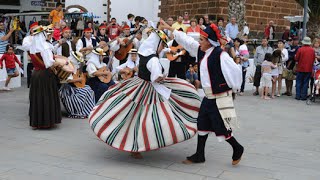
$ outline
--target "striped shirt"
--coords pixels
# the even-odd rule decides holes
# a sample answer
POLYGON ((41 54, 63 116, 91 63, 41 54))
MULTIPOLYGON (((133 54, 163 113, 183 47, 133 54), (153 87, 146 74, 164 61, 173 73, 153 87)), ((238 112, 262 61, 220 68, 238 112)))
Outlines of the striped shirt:
POLYGON ((7 41, 2 41, 1 38, 7 34, 3 31, 0 31, 0 54, 4 54, 6 50, 6 45, 7 47, 8 41, 6 40, 7 41))

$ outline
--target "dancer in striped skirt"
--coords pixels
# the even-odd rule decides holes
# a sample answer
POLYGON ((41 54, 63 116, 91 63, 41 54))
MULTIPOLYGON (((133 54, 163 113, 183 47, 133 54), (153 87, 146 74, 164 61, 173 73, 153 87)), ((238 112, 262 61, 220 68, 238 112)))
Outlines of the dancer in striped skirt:
POLYGON ((155 30, 141 46, 139 50, 140 61, 139 66, 138 77, 134 77, 119 83, 111 88, 103 94, 91 113, 89 117, 89 122, 93 131, 102 141, 115 148, 124 151, 130 152, 134 158, 143 158, 139 152, 154 150, 184 141, 193 137, 197 131, 197 118, 200 105, 200 99, 195 88, 191 84, 184 80, 176 78, 165 78, 161 64, 157 55, 163 48, 165 44, 164 37, 163 40, 155 30))

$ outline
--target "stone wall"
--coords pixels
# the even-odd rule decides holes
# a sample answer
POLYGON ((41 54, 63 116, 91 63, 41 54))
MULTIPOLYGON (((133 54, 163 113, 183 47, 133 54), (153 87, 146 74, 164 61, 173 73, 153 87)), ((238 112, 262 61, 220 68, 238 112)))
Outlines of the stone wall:
MULTIPOLYGON (((287 26, 291 23, 283 18, 285 16, 289 16, 302 15, 303 9, 295 0, 288 0, 284 1, 276 0, 246 0, 246 9, 245 20, 249 25, 251 33, 255 35, 263 33, 265 27, 270 20, 273 20, 275 23, 277 32, 283 32, 285 26, 287 26)), ((160 8, 159 17, 166 19, 167 17, 171 16, 175 18, 179 15, 183 15, 186 10, 193 17, 198 17, 207 14, 209 15, 210 19, 216 20, 218 16, 219 17, 224 17, 226 23, 227 22, 228 14, 228 0, 160 0, 160 8)))

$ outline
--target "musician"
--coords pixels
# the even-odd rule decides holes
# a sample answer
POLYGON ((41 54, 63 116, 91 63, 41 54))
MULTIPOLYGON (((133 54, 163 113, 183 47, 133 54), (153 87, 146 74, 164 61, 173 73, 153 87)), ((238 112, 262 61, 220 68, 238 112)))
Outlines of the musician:
MULTIPOLYGON (((137 55, 138 50, 136 49, 131 49, 129 52, 129 54, 127 62, 117 67, 116 68, 116 72, 118 72, 121 76, 123 79, 127 79, 122 77, 126 77, 127 74, 131 72, 133 73, 133 76, 137 76, 138 72, 139 60, 138 53, 137 55)), ((130 78, 129 76, 128 78, 130 78)))
POLYGON ((99 30, 97 34, 96 39, 98 43, 102 41, 107 42, 111 41, 110 40, 106 33, 107 27, 107 26, 103 24, 99 26, 99 30))
POLYGON ((80 82, 84 83, 86 82, 82 79, 87 77, 83 73, 81 78, 77 75, 81 75, 82 70, 80 64, 80 60, 84 64, 82 54, 78 52, 73 52, 74 56, 70 58, 75 67, 75 71, 74 74, 70 75, 67 80, 67 82, 62 84, 61 88, 59 89, 59 93, 62 103, 64 106, 68 114, 68 118, 83 119, 87 118, 89 115, 95 104, 95 99, 94 92, 91 88, 90 86, 86 85, 85 86, 80 88, 76 87, 75 83, 80 82))
POLYGON ((194 57, 198 56, 199 62, 200 81, 205 93, 205 97, 202 102, 197 122, 198 130, 198 139, 197 150, 195 154, 187 158, 184 162, 185 164, 200 163, 205 162, 205 145, 209 132, 214 132, 218 138, 219 141, 226 141, 233 147, 232 165, 236 165, 240 162, 244 149, 237 141, 234 137, 232 131, 233 124, 237 125, 237 119, 232 98, 232 91, 235 91, 240 88, 242 81, 242 70, 233 60, 229 55, 220 48, 218 42, 221 36, 218 27, 214 24, 212 24, 203 31, 201 31, 201 36, 199 42, 188 36, 184 33, 176 30, 161 20, 161 29, 167 29, 172 30, 175 40, 180 44, 194 57))
MULTIPOLYGON (((186 59, 187 57, 185 53, 181 55, 175 60, 170 62, 170 65, 168 77, 177 77, 181 79, 186 79, 186 74, 185 74, 187 70, 186 65, 186 59)), ((178 47, 179 45, 175 40, 171 40, 168 44, 169 47, 178 47)), ((183 51, 182 50, 178 50, 177 52, 171 52, 174 53, 179 53, 179 51, 183 51)), ((180 27, 179 31, 183 31, 182 27, 181 29, 180 27)))
POLYGON ((86 58, 90 58, 92 54, 91 52, 93 49, 94 46, 95 48, 98 44, 97 40, 93 38, 92 37, 92 30, 91 28, 87 28, 85 29, 84 30, 84 36, 80 39, 77 42, 76 47, 76 51, 87 54, 86 55, 86 58))
POLYGON ((60 101, 58 93, 57 82, 55 74, 51 71, 51 67, 61 66, 65 65, 55 61, 52 53, 53 47, 50 43, 46 41, 48 35, 45 33, 46 27, 37 26, 33 28, 33 32, 31 34, 33 37, 32 42, 28 41, 23 41, 23 47, 26 47, 26 50, 30 52, 30 56, 34 66, 34 70, 32 74, 30 92, 29 99, 30 97, 30 110, 29 108, 30 125, 33 129, 42 128, 51 128, 55 126, 55 124, 61 123, 61 114, 60 101))
POLYGON ((62 39, 58 41, 59 42, 55 45, 56 53, 57 55, 61 55, 66 57, 68 58, 72 56, 71 52, 74 51, 76 51, 76 45, 72 39, 71 33, 72 33, 71 29, 68 27, 67 27, 62 30, 62 39))
MULTIPOLYGON (((109 87, 115 84, 115 83, 112 79, 112 74, 110 71, 109 67, 107 67, 107 64, 103 62, 103 57, 107 55, 106 54, 101 47, 96 49, 92 50, 92 54, 86 65, 87 65, 86 70, 88 73, 88 82, 87 84, 91 87, 95 94, 95 101, 98 102, 98 101, 104 92, 108 90, 109 87), (106 79, 110 79, 109 82, 103 83, 99 78, 105 77, 106 79), (100 72, 99 70, 103 68, 106 68, 106 72, 100 72)), ((116 46, 117 42, 115 41, 112 46, 116 46)))
MULTIPOLYGON (((131 35, 130 32, 130 27, 128 25, 124 25, 126 26, 123 26, 123 33, 121 37, 119 39, 120 44, 119 49, 116 49, 117 52, 120 48, 126 48, 128 45, 132 43, 133 44, 133 48, 136 49, 140 46, 140 44, 139 40, 135 38, 135 35, 131 35), (132 40, 132 42, 131 43, 128 41, 132 40)), ((120 65, 126 62, 128 57, 128 53, 125 59, 124 59, 120 61, 120 65)))

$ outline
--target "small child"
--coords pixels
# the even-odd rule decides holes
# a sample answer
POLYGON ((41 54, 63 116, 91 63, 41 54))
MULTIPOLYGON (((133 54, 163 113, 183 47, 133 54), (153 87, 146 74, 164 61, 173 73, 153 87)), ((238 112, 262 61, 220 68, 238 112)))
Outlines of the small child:
POLYGON ((8 88, 8 84, 10 83, 11 78, 16 77, 20 74, 16 68, 15 62, 17 62, 21 68, 22 66, 22 65, 20 61, 18 59, 14 53, 14 49, 12 45, 10 45, 10 44, 6 46, 6 53, 4 54, 3 55, 0 60, 0 69, 4 68, 3 67, 3 60, 5 60, 6 69, 8 76, 5 83, 5 88, 4 86, 3 90, 7 90, 8 91, 12 89, 8 88))
POLYGON ((61 39, 61 35, 60 24, 59 22, 55 22, 54 26, 53 39, 55 41, 57 41, 61 39))
POLYGON ((200 88, 200 84, 201 84, 198 78, 198 65, 196 64, 192 65, 191 63, 189 66, 189 68, 186 73, 186 80, 195 86, 196 89, 199 89, 200 88))
POLYGON ((271 99, 268 96, 269 88, 272 87, 272 78, 273 80, 272 73, 272 69, 274 69, 278 66, 272 63, 272 54, 266 52, 264 60, 261 66, 261 71, 262 75, 261 80, 262 86, 262 90, 261 94, 262 94, 261 98, 267 100, 271 99))

